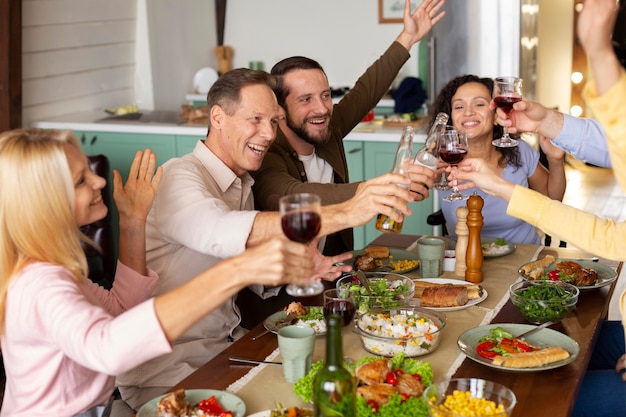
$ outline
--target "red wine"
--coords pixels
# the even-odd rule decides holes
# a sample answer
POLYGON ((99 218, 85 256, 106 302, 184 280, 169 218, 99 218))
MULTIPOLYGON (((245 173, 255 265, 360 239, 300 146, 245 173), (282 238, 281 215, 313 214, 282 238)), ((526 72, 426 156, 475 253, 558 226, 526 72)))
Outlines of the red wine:
POLYGON ((351 301, 347 300, 334 300, 326 303, 323 308, 323 314, 326 319, 332 314, 339 315, 342 319, 344 327, 351 323, 353 319, 356 312, 356 307, 351 301))
POLYGON ((449 164, 454 165, 458 164, 459 162, 463 160, 467 153, 467 151, 463 149, 459 149, 451 151, 445 150, 440 151, 440 156, 443 161, 449 164))
POLYGON ((512 96, 498 96, 494 98, 494 102, 496 103, 497 107, 501 108, 507 115, 513 110, 513 104, 522 100, 522 97, 512 96))
POLYGON ((321 228, 321 218, 319 213, 310 211, 298 211, 294 212, 288 213, 281 217, 281 223, 283 231, 287 238, 293 241, 301 243, 307 243, 317 236, 321 228))

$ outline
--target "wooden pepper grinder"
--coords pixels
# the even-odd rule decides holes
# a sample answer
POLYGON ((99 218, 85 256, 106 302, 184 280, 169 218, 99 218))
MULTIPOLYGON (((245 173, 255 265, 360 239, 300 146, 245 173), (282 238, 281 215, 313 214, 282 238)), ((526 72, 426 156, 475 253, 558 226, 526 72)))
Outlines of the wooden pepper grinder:
POLYGON ((455 266, 455 275, 460 276, 464 276, 467 268, 466 263, 466 255, 467 251, 469 230, 467 226, 467 218, 469 210, 464 205, 456 209, 457 222, 455 231, 457 236, 457 242, 455 248, 455 255, 456 259, 455 266))
POLYGON ((469 212, 467 219, 467 224, 469 231, 468 245, 466 255, 466 262, 467 268, 465 272, 465 280, 474 283, 480 283, 483 279, 482 267, 483 261, 483 256, 480 237, 483 224, 483 218, 481 211, 484 205, 484 200, 475 192, 469 198, 467 204, 469 212))

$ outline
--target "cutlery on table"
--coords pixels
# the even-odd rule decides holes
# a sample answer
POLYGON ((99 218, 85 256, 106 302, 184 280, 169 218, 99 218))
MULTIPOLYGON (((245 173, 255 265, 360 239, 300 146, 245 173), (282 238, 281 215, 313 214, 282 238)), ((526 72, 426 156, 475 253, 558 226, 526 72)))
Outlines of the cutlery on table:
POLYGON ((251 338, 251 340, 255 341, 256 340, 263 336, 269 332, 269 329, 265 329, 265 330, 251 338))
POLYGON ((271 330, 277 332, 281 328, 295 323, 298 319, 295 313, 288 313, 285 317, 278 319, 270 326, 260 333, 250 339, 254 341, 258 339, 266 334, 271 330))
POLYGON ((370 296, 372 295, 372 292, 367 278, 363 271, 359 270, 356 270, 356 279, 363 285, 370 296))
POLYGON ((516 336, 516 338, 523 340, 528 336, 555 323, 556 322, 548 321, 528 331, 523 333, 520 335, 516 336))
POLYGON ((282 365, 282 362, 267 361, 261 360, 249 359, 236 357, 230 356, 232 357, 228 357, 229 361, 237 362, 251 364, 271 364, 282 365))

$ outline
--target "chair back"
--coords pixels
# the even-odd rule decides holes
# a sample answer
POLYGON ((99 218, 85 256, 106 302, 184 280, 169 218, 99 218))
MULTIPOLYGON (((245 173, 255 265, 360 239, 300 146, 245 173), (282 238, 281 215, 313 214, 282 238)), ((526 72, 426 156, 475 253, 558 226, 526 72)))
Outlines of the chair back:
POLYGON ((107 180, 107 184, 102 191, 103 202, 109 209, 106 217, 94 223, 81 227, 81 231, 98 245, 98 248, 88 247, 84 247, 88 262, 89 270, 89 279, 110 290, 114 279, 117 261, 115 251, 114 233, 112 223, 112 196, 109 178, 110 176, 110 166, 108 158, 104 155, 90 155, 88 159, 90 167, 93 172, 107 180))

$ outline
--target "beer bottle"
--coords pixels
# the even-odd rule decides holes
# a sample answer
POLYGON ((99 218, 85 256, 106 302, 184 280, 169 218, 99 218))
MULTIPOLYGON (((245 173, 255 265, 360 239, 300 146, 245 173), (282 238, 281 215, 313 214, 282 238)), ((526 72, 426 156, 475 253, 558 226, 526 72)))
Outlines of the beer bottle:
POLYGON ((448 114, 441 112, 437 114, 434 122, 429 131, 425 142, 421 149, 416 154, 414 160, 414 164, 422 165, 436 172, 439 163, 438 144, 439 135, 445 127, 449 119, 448 114))
MULTIPOLYGON (((395 156, 393 165, 390 172, 407 176, 408 178, 408 168, 411 162, 412 152, 412 143, 415 132, 414 128, 411 126, 406 126, 403 130, 402 134, 395 156)), ((376 229, 382 232, 391 233, 400 233, 403 225, 403 221, 398 222, 382 214, 378 214, 376 224, 376 229)), ((408 189, 408 184, 397 184, 402 187, 408 189)))

